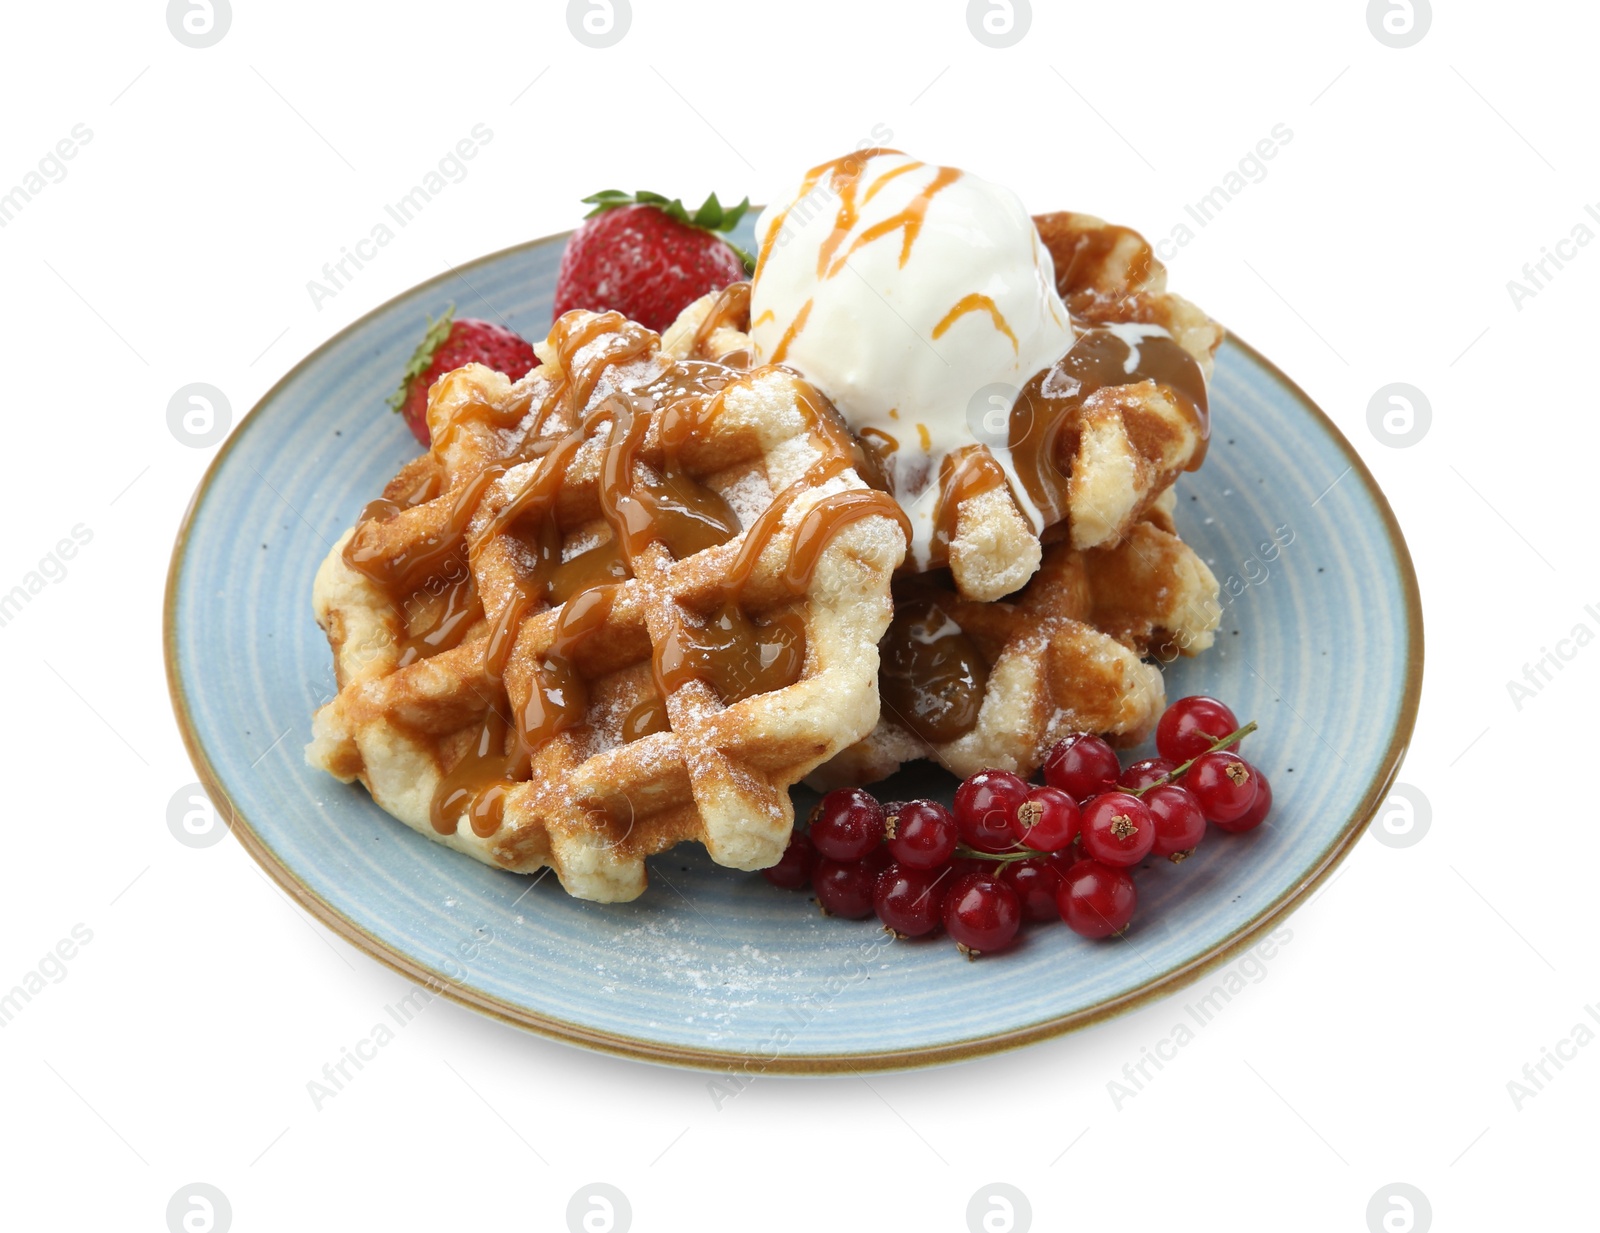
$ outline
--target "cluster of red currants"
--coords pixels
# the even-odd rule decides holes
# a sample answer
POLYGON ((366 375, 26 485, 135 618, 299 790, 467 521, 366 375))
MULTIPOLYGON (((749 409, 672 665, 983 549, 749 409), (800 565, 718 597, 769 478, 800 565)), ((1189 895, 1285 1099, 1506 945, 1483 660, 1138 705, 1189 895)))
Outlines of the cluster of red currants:
POLYGON ((860 787, 828 793, 810 816, 809 833, 797 829, 783 857, 763 874, 774 885, 798 891, 810 886, 825 913, 854 920, 876 915, 885 928, 904 938, 928 935, 942 925, 967 957, 1002 950, 1014 940, 1023 921, 1063 921, 1081 936, 1103 939, 1127 928, 1138 901, 1130 870, 1151 855, 1182 862, 1205 837, 1208 821, 1234 834, 1258 827, 1272 807, 1272 790, 1265 776, 1237 753, 1237 745, 1256 725, 1240 726, 1231 709, 1215 699, 1192 695, 1170 705, 1159 721, 1155 738, 1160 756, 1122 767, 1114 750, 1097 735, 1076 735, 1057 742, 1044 761, 1042 786, 1003 770, 983 770, 961 782, 951 810, 932 800, 882 803, 860 787))

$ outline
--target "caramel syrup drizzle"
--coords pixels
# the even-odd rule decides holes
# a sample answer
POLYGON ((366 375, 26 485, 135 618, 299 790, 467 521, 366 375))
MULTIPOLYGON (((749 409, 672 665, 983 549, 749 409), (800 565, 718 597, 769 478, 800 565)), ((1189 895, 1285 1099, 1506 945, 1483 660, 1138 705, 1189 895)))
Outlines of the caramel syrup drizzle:
POLYGON ((808 298, 783 332, 770 358, 772 363, 781 364, 787 357, 790 346, 808 321, 814 303, 814 299, 808 298))
POLYGON ((901 210, 867 228, 858 235, 846 251, 828 266, 825 277, 832 278, 842 271, 851 256, 863 247, 897 231, 902 231, 902 239, 899 266, 904 269, 919 236, 932 200, 938 193, 958 180, 963 174, 958 168, 939 167, 932 181, 901 210))
POLYGON ((496 706, 491 706, 474 742, 463 757, 444 775, 436 790, 430 806, 431 821, 435 832, 448 835, 456 832, 458 819, 465 813, 474 834, 482 838, 492 836, 501 826, 506 793, 514 781, 527 776, 529 769, 524 748, 519 740, 511 739, 509 754, 506 748, 511 727, 496 706))
POLYGON ((696 331, 691 344, 691 355, 704 356, 712 335, 722 328, 732 328, 747 333, 750 326, 750 309, 751 283, 746 279, 729 285, 719 294, 696 331))
MULTIPOLYGON (((409 592, 402 604, 402 631, 397 641, 397 667, 406 667, 417 660, 457 647, 481 612, 476 583, 466 563, 451 555, 438 570, 409 592)), ((357 522, 387 522, 406 509, 436 494, 437 477, 427 486, 411 494, 405 503, 381 498, 367 504, 357 522)), ((377 562, 370 547, 359 563, 352 563, 352 557, 362 553, 352 540, 343 553, 345 561, 371 579, 375 572, 386 591, 395 589, 382 580, 390 576, 387 565, 377 562)))
POLYGON ((549 647, 537 672, 537 679, 519 719, 518 733, 522 743, 532 752, 559 734, 583 725, 589 702, 587 682, 574 665, 574 655, 589 636, 604 626, 612 611, 618 584, 593 587, 576 595, 562 606, 549 647))
MULTIPOLYGON (((462 550, 467 525, 484 493, 504 470, 503 466, 485 468, 464 485, 450 504, 444 526, 418 544, 391 556, 372 544, 367 529, 390 522, 410 507, 384 498, 368 504, 362 512, 358 526, 342 552, 343 562, 382 589, 405 615, 404 629, 397 640, 398 666, 406 666, 418 659, 456 647, 481 612, 473 576, 462 550), (433 609, 433 621, 416 629, 415 608, 433 609), (430 605, 427 599, 442 596, 442 602, 430 605)), ((429 489, 423 489, 414 505, 426 500, 429 489)))
MULTIPOLYGON (((867 162, 878 155, 902 155, 898 150, 875 147, 846 154, 813 167, 806 173, 796 199, 776 216, 760 247, 755 277, 757 281, 796 203, 806 199, 825 178, 838 200, 832 229, 818 247, 817 282, 832 279, 844 270, 851 256, 862 248, 897 232, 902 233, 898 265, 904 269, 921 234, 929 207, 936 196, 962 176, 960 169, 938 166, 932 179, 902 208, 861 231, 844 247, 860 220, 861 209, 889 183, 901 176, 929 165, 915 159, 878 174, 862 188, 867 162)), ((780 364, 808 321, 814 301, 808 298, 785 329, 768 360, 780 364)), ((997 327, 1011 333, 996 311, 997 327)))
MULTIPOLYGON (((1104 223, 1097 226, 1075 229, 1072 235, 1070 253, 1057 248, 1055 264, 1058 292, 1070 304, 1075 296, 1086 294, 1093 297, 1095 285, 1106 271, 1112 256, 1129 238, 1133 241, 1124 281, 1128 286, 1141 287, 1148 285, 1159 263, 1152 247, 1137 231, 1117 224, 1104 223)), ((1035 222, 1050 225, 1058 216, 1035 216, 1035 222)))
POLYGON ((871 516, 887 516, 897 521, 908 544, 912 536, 912 528, 908 517, 898 503, 887 494, 871 489, 853 489, 825 497, 808 509, 796 530, 789 560, 783 576, 785 586, 794 594, 803 594, 810 586, 823 551, 846 526, 871 516))
POLYGON ((970 293, 959 300, 933 328, 931 336, 935 341, 940 338, 962 317, 973 312, 987 312, 996 330, 1004 334, 1012 345, 1014 354, 1019 353, 1019 341, 1000 309, 990 296, 979 293, 970 293))
MULTIPOLYGON (((420 544, 390 555, 371 545, 365 524, 388 522, 407 508, 396 501, 374 502, 346 549, 345 560, 399 603, 448 579, 442 617, 416 638, 415 658, 455 645, 482 613, 471 567, 496 536, 518 535, 530 549, 535 564, 514 576, 514 591, 494 619, 483 645, 482 668, 495 696, 504 700, 505 671, 525 622, 541 605, 561 604, 550 643, 537 663, 527 703, 510 717, 493 701, 465 754, 443 777, 430 806, 434 829, 451 835, 464 814, 474 834, 487 839, 502 825, 506 793, 530 774, 532 756, 548 740, 584 726, 590 701, 588 683, 575 662, 585 641, 607 623, 618 594, 618 584, 635 573, 646 553, 663 549, 679 559, 729 541, 741 528, 723 497, 695 480, 678 460, 702 424, 718 413, 723 392, 738 374, 726 365, 694 360, 671 364, 646 385, 609 392, 568 434, 541 435, 541 426, 555 407, 588 408, 610 371, 651 354, 657 336, 615 314, 602 314, 578 323, 563 318, 550 332, 564 377, 505 459, 484 465, 458 486, 441 525, 420 544), (597 497, 610 538, 564 561, 556 507, 576 454, 604 428, 607 432, 597 497), (471 529, 489 489, 513 468, 534 462, 507 501, 471 529), (653 423, 662 461, 649 481, 639 478, 640 455, 653 423)), ((871 476, 873 465, 830 406, 801 383, 803 409, 825 444, 828 456, 757 519, 721 586, 721 605, 703 629, 680 622, 651 662, 658 696, 645 696, 622 722, 627 741, 669 728, 664 698, 687 678, 708 679, 728 703, 794 682, 804 669, 804 621, 795 611, 759 622, 742 611, 741 593, 791 501, 812 485, 855 465, 871 476)), ((906 522, 897 505, 882 492, 853 490, 819 501, 801 522, 784 580, 797 594, 806 590, 823 549, 844 526, 876 512, 906 522)), ((706 339, 720 325, 748 318, 748 283, 725 290, 702 325, 706 339)), ((435 497, 436 483, 416 494, 413 505, 435 497)), ((490 414, 497 429, 516 426, 490 414)))
POLYGON ((485 401, 476 402, 471 407, 460 410, 434 439, 434 446, 442 453, 461 433, 466 425, 474 423, 502 431, 516 427, 526 415, 531 404, 531 391, 499 408, 485 401))
MULTIPOLYGON (((750 528, 717 587, 718 606, 704 626, 695 627, 676 619, 653 660, 656 687, 663 697, 693 678, 709 682, 727 704, 794 683, 804 668, 804 621, 797 612, 786 612, 765 623, 754 621, 741 609, 738 598, 795 500, 853 466, 854 454, 837 449, 812 465, 803 476, 780 492, 750 528)), ((870 488, 849 490, 824 497, 806 511, 795 530, 789 557, 780 579, 787 593, 802 596, 809 588, 823 551, 847 525, 869 516, 887 516, 896 519, 909 543, 911 524, 897 502, 885 492, 870 488)))
POLYGON ((1195 429, 1201 443, 1185 469, 1194 470, 1203 463, 1210 432, 1207 391, 1199 365, 1173 338, 1162 334, 1139 339, 1136 360, 1129 343, 1110 330, 1090 327, 1081 333, 1071 349, 1054 368, 1035 376, 1024 388, 1013 407, 1009 427, 1013 463, 1026 490, 1050 526, 1067 515, 1070 460, 1076 451, 1080 416, 1088 398, 1103 388, 1152 381, 1172 396, 1195 429))
POLYGON ((986 447, 970 444, 945 457, 940 464, 938 505, 935 512, 929 558, 935 563, 947 561, 949 543, 955 538, 960 509, 963 503, 984 493, 1008 486, 1004 471, 986 447))
MULTIPOLYGON (((535 669, 528 700, 511 731, 492 708, 476 750, 494 733, 511 746, 498 757, 468 755, 469 768, 446 777, 431 803, 434 828, 451 834, 462 811, 467 813, 477 834, 493 835, 502 817, 496 805, 514 781, 527 777, 533 753, 554 737, 583 726, 589 705, 588 684, 575 665, 576 653, 589 636, 605 625, 616 599, 616 584, 633 573, 640 557, 653 543, 662 542, 676 555, 686 555, 732 537, 738 522, 720 496, 700 485, 677 467, 676 452, 694 433, 696 410, 687 404, 714 383, 725 387, 728 373, 704 365, 687 372, 687 387, 671 391, 672 401, 636 408, 632 395, 613 394, 545 452, 509 502, 485 522, 473 538, 473 552, 520 523, 537 523, 537 565, 530 576, 518 579, 515 591, 493 626, 484 653, 485 675, 498 686, 523 624, 537 604, 553 601, 563 604, 550 642, 535 669), (579 449, 604 426, 610 428, 598 496, 612 539, 568 561, 560 562, 560 536, 553 514, 567 473, 579 449), (633 472, 650 424, 657 419, 667 467, 658 485, 641 485, 633 472)), ((601 335, 591 320, 580 330, 562 334, 556 345, 571 384, 593 395, 603 370, 647 352, 652 336, 633 326, 646 345, 629 338, 574 369, 574 355, 601 335)))
MULTIPOLYGON (((1080 417, 1087 398, 1102 388, 1153 381, 1172 396, 1196 430, 1201 443, 1185 469, 1194 470, 1203 463, 1210 432, 1208 401, 1203 374, 1193 357, 1169 336, 1153 335, 1137 341, 1138 357, 1133 363, 1131 345, 1110 330, 1077 323, 1080 334, 1070 351, 1053 368, 1037 374, 1021 391, 1009 415, 1008 442, 1014 467, 1028 495, 1043 515, 1047 527, 1067 517, 1071 460, 1076 451, 1080 417)), ((953 453, 941 462, 938 503, 930 554, 934 565, 946 561, 962 501, 1008 484, 1005 473, 984 446, 967 446, 953 453)))

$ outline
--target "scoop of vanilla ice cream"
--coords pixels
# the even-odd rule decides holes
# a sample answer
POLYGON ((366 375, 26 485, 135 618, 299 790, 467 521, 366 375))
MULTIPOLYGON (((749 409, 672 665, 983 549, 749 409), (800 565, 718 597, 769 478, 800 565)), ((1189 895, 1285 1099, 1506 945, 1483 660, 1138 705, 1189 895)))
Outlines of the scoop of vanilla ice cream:
POLYGON ((971 174, 920 162, 901 153, 868 151, 813 168, 796 191, 765 210, 758 223, 759 258, 751 295, 751 341, 757 362, 791 365, 832 400, 857 434, 893 450, 888 462, 897 496, 913 523, 913 556, 926 567, 937 504, 939 465, 947 453, 976 442, 988 445, 1010 479, 1012 492, 1040 530, 1039 519, 1011 466, 1006 424, 1011 401, 1023 385, 1066 353, 1075 337, 1056 287, 1053 263, 1028 212, 1014 193, 971 174))

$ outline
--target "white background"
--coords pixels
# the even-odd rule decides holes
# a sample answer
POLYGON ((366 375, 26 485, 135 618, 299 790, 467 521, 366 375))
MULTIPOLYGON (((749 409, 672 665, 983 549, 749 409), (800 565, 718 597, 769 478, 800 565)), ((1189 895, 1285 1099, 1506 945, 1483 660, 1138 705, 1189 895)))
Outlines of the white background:
POLYGON ((8 590, 80 522, 94 538, 1 634, 11 806, 0 910, 0 989, 18 980, 79 922, 94 938, 0 1035, 7 1227, 161 1230, 174 1191, 203 1180, 228 1195, 235 1229, 563 1229, 573 1191, 599 1179, 628 1194, 635 1229, 965 1228, 968 1199, 995 1180, 1021 1188, 1039 1227, 1365 1230, 1372 1195, 1395 1181, 1422 1189, 1439 1230, 1590 1227, 1600 1047, 1586 1047, 1518 1110, 1506 1086, 1600 1002, 1591 884, 1600 849, 1587 774, 1597 650, 1584 650, 1519 710, 1506 685, 1600 604, 1593 545, 1596 387, 1591 367, 1600 245, 1586 249, 1519 308, 1506 286, 1600 202, 1593 131, 1593 6, 1440 3, 1421 42, 1399 51, 1373 37, 1362 2, 1036 4, 1027 37, 1004 51, 977 42, 959 0, 742 5, 636 0, 628 36, 606 51, 579 45, 558 2, 346 3, 238 0, 225 38, 197 51, 170 34, 160 2, 8 6, 0 191, 18 182, 78 123, 93 139, 0 233, 9 455, 0 591, 8 590), (172 534, 210 456, 168 433, 167 399, 190 381, 221 387, 238 417, 301 355, 376 304, 453 263, 576 223, 582 195, 605 186, 764 199, 883 124, 900 148, 1013 185, 1033 209, 1087 209, 1161 237, 1277 123, 1294 140, 1171 264, 1172 283, 1293 374, 1357 444, 1392 500, 1416 558, 1428 619, 1427 695, 1403 777, 1431 802, 1432 830, 1404 850, 1365 838, 1249 990, 1119 1110, 1106 1085, 1172 1031, 1194 990, 1053 1043, 940 1071, 831 1081, 764 1080, 718 1111, 703 1076, 585 1054, 438 1002, 318 1113, 305 1082, 362 1036, 406 985, 293 908, 234 842, 192 851, 167 832, 166 802, 193 775, 169 711, 160 652, 161 595, 172 534), (478 122, 495 138, 449 191, 320 311, 307 284, 478 122), (1372 392, 1400 380, 1426 391, 1432 429, 1411 448, 1385 446, 1366 426, 1372 392))

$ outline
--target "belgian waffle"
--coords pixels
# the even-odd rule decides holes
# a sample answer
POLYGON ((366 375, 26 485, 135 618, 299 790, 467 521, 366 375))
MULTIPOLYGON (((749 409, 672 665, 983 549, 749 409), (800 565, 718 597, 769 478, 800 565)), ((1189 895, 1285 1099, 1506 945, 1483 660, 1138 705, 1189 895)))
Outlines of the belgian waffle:
POLYGON ((882 715, 873 732, 814 773, 807 781, 819 789, 876 781, 916 758, 931 758, 962 777, 989 767, 1032 775, 1055 740, 1074 732, 1104 733, 1114 744, 1133 745, 1148 735, 1165 704, 1161 671, 1142 657, 1165 659, 1197 653, 1211 646, 1221 613, 1216 579, 1203 561, 1176 536, 1171 519, 1172 495, 1169 489, 1115 547, 1080 550, 1063 540, 1046 548, 1040 569, 1014 600, 980 603, 965 599, 936 574, 896 585, 896 618, 883 645, 882 715))
POLYGON ((1042 241, 1052 256, 1058 290, 1074 322, 1083 325, 1138 323, 1163 327, 1195 361, 1208 381, 1213 374, 1215 352, 1224 337, 1223 328, 1192 303, 1166 290, 1166 270, 1146 240, 1134 230, 1082 213, 1060 212, 1034 217, 1042 241))
POLYGON ((776 862, 792 830, 791 784, 872 729, 878 714, 878 642, 891 618, 889 578, 905 554, 904 518, 890 498, 862 482, 859 450, 826 400, 791 372, 765 367, 747 371, 712 362, 739 318, 736 297, 723 296, 668 333, 668 342, 616 314, 567 313, 538 348, 543 364, 517 384, 477 364, 453 371, 433 386, 428 413, 432 449, 405 467, 321 564, 314 588, 314 609, 334 648, 339 694, 316 714, 308 760, 347 782, 360 779, 379 805, 415 830, 488 863, 525 874, 548 865, 571 895, 604 902, 634 899, 645 887, 644 857, 686 840, 700 841, 719 864, 750 870, 776 862))
MULTIPOLYGON (((1195 655, 1210 647, 1221 613, 1215 576, 1175 533, 1173 480, 1205 458, 1205 392, 1222 329, 1185 300, 1165 292, 1165 271, 1138 233, 1082 214, 1055 214, 1035 220, 1055 262, 1059 290, 1073 317, 1080 341, 1056 373, 1074 371, 1098 387, 1062 425, 1055 440, 1068 482, 1060 521, 1035 538, 988 450, 979 444, 958 455, 941 492, 948 571, 900 579, 895 588, 896 621, 886 645, 882 716, 872 733, 808 777, 818 788, 875 781, 914 759, 932 758, 963 777, 988 766, 1032 773, 1052 743, 1071 732, 1094 731, 1125 747, 1143 740, 1165 704, 1161 672, 1143 660, 1195 655), (957 664, 932 665, 933 653, 922 655, 920 671, 965 701, 946 711, 931 702, 924 682, 894 683, 891 663, 897 656, 913 674, 908 648, 935 646, 946 619, 961 635, 945 644, 957 664), (1144 378, 1118 385, 1136 347, 1144 378), (944 722, 920 720, 915 712, 931 705, 944 722), (996 590, 1010 600, 984 600, 996 590)), ((683 339, 700 332, 713 296, 686 311, 677 332, 683 339)), ((719 323, 717 347, 748 353, 749 339, 719 323)), ((1049 373, 1034 385, 1049 388, 1049 373)))
POLYGON ((1078 336, 1066 358, 1025 387, 1011 412, 1006 436, 1023 492, 1008 491, 1005 474, 986 445, 975 445, 948 460, 940 479, 938 522, 932 564, 947 564, 963 599, 997 599, 1018 589, 1037 568, 1044 552, 1037 531, 1064 524, 1073 547, 1087 549, 1117 544, 1183 471, 1196 469, 1204 459, 1210 424, 1206 388, 1224 331, 1195 306, 1166 290, 1166 270, 1138 233, 1083 214, 1056 213, 1034 219, 1053 260, 1058 288, 1078 336))
POLYGON ((904 581, 896 588, 896 620, 884 645, 883 712, 875 731, 813 774, 808 782, 821 787, 876 781, 916 758, 932 758, 960 776, 990 767, 1033 773, 1054 741, 1073 732, 1097 732, 1126 747, 1145 738, 1165 703, 1161 674, 1145 657, 1165 660, 1209 649, 1220 617, 1217 579, 1175 533, 1173 481, 1202 463, 1210 430, 1206 390, 1223 330, 1195 306, 1166 290, 1165 269, 1139 234, 1084 214, 1058 213, 1035 218, 1078 337, 1068 357, 1025 389, 1010 418, 1013 459, 1046 529, 1041 543, 986 447, 974 445, 947 468, 940 494, 950 576, 904 581))

